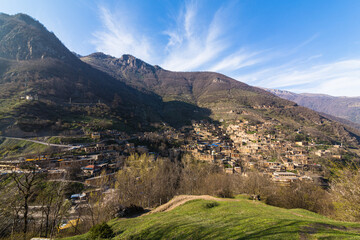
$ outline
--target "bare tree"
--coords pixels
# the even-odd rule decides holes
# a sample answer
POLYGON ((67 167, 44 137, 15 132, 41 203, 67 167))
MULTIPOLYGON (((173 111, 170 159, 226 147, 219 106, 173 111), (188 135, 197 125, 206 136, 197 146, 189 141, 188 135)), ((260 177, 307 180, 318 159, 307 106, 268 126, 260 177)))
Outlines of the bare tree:
POLYGON ((169 200, 175 195, 179 184, 179 163, 173 162, 166 158, 158 158, 154 160, 145 154, 141 155, 135 155, 130 156, 126 161, 123 169, 117 173, 116 185, 118 204, 127 206, 134 205, 145 207, 156 206, 169 200))
POLYGON ((41 203, 42 218, 40 230, 40 234, 43 232, 42 228, 43 228, 42 224, 45 224, 44 229, 45 227, 43 237, 47 237, 54 234, 54 230, 58 224, 67 212, 69 205, 66 201, 64 195, 64 191, 66 186, 66 182, 45 182, 37 198, 37 202, 41 203))
POLYGON ((24 239, 26 239, 26 235, 28 231, 29 211, 29 202, 31 198, 34 195, 37 184, 41 181, 42 177, 42 173, 41 175, 34 166, 29 165, 22 167, 25 169, 23 173, 18 173, 14 172, 11 176, 15 183, 17 190, 20 195, 21 201, 20 199, 23 216, 23 235, 24 239))
POLYGON ((14 239, 13 237, 20 225, 21 199, 20 195, 14 187, 14 181, 8 181, 12 179, 9 177, 0 181, 0 237, 4 237, 10 234, 12 239, 14 239))
POLYGON ((248 194, 253 195, 260 195, 261 197, 265 197, 270 195, 270 194, 274 192, 274 188, 276 188, 276 187, 269 177, 263 174, 256 172, 249 172, 248 171, 247 176, 242 177, 242 180, 237 187, 239 192, 248 194))
POLYGON ((269 204, 285 208, 300 208, 308 210, 326 215, 330 215, 332 212, 332 204, 330 196, 328 192, 317 185, 315 183, 306 181, 307 182, 294 182, 289 185, 291 186, 279 186, 267 197, 266 202, 269 204))

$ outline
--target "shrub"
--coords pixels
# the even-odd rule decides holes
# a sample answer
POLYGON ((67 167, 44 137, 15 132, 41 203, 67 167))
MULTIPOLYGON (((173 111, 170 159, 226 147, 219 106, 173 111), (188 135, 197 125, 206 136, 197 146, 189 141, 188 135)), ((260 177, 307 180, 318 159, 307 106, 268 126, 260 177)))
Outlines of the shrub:
POLYGON ((331 215, 333 211, 333 205, 329 193, 314 183, 310 182, 294 182, 296 183, 291 183, 289 187, 279 187, 274 190, 273 194, 267 197, 266 202, 268 204, 284 208, 290 208, 288 209, 296 208, 300 208, 308 210, 314 212, 326 215, 331 215))
POLYGON ((142 213, 145 211, 143 207, 132 204, 131 205, 127 207, 121 206, 123 205, 118 206, 115 210, 116 212, 114 217, 119 217, 117 218, 123 217, 127 217, 142 213))
POLYGON ((219 197, 224 198, 234 198, 234 195, 232 189, 231 190, 230 186, 225 186, 221 189, 220 189, 216 195, 219 197))
POLYGON ((220 205, 219 204, 218 202, 209 202, 211 203, 206 203, 205 207, 208 208, 212 208, 220 205))
POLYGON ((114 237, 114 233, 110 226, 106 223, 102 223, 100 224, 94 225, 90 230, 89 232, 91 240, 100 239, 110 239, 114 237))

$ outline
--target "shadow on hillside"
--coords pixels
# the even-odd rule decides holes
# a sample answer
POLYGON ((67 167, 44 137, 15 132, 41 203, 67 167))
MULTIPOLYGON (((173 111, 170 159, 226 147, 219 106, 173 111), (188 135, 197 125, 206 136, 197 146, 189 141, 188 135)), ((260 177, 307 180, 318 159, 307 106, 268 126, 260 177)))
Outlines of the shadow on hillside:
POLYGON ((162 97, 150 91, 135 88, 114 78, 106 73, 96 69, 78 59, 70 63, 50 58, 44 62, 39 60, 29 61, 24 61, 20 63, 11 63, 11 70, 18 73, 6 80, 10 82, 18 82, 18 85, 12 84, 7 97, 9 101, 17 96, 10 95, 11 91, 23 90, 25 81, 28 89, 32 89, 31 94, 38 95, 40 101, 26 102, 14 108, 11 113, 12 121, 0 121, 0 130, 14 127, 18 127, 20 131, 10 131, 9 135, 21 136, 30 134, 34 136, 58 134, 64 131, 69 131, 70 127, 65 126, 61 129, 56 128, 55 123, 76 123, 80 126, 80 122, 90 118, 103 119, 110 121, 114 120, 121 122, 121 131, 151 130, 151 123, 157 123, 164 122, 176 128, 191 124, 191 120, 210 120, 211 111, 192 104, 179 101, 163 102, 162 97))
POLYGON ((275 225, 277 226, 270 227, 256 231, 251 232, 245 236, 236 239, 256 239, 269 238, 286 239, 291 234, 299 234, 300 239, 312 239, 311 235, 313 234, 320 233, 326 235, 334 235, 333 237, 339 234, 343 236, 351 237, 360 236, 356 233, 347 231, 346 227, 340 227, 323 223, 316 223, 309 224, 309 222, 293 220, 290 224, 288 220, 281 220, 275 225))
POLYGON ((179 101, 171 101, 163 103, 162 116, 163 120, 173 127, 178 128, 188 125, 190 125, 192 120, 198 121, 203 120, 211 122, 214 121, 210 118, 211 110, 205 108, 201 108, 195 105, 179 101))

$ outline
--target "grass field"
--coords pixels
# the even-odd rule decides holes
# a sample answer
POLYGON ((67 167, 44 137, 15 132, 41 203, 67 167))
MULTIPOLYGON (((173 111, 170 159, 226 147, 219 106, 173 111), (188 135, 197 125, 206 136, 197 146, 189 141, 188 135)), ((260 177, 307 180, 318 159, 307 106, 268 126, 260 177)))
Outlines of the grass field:
POLYGON ((49 147, 45 145, 40 144, 27 141, 23 140, 9 139, 0 138, 0 156, 1 158, 10 157, 18 157, 26 155, 32 155, 44 153, 48 151, 49 147))
MULTIPOLYGON (((192 200, 168 212, 162 212, 145 215, 136 218, 120 219, 111 220, 109 224, 117 235, 114 239, 360 239, 360 224, 335 221, 320 215, 301 209, 294 209, 288 210, 267 205, 257 201, 248 200, 243 197, 240 197, 235 200, 223 201, 218 201, 214 204, 214 200, 192 200)), ((88 239, 88 234, 68 238, 68 240, 83 239, 88 239)))

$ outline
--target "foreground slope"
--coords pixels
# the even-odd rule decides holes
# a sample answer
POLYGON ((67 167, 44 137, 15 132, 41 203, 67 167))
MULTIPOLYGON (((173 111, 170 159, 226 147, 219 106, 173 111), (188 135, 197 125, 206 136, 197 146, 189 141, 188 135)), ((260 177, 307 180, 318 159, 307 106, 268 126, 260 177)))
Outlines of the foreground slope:
MULTIPOLYGON (((170 211, 154 213, 135 218, 123 219, 115 219, 109 222, 116 234, 115 239, 323 239, 360 239, 360 224, 341 222, 331 220, 325 217, 305 210, 297 209, 285 209, 269 206, 257 201, 248 200, 243 198, 238 199, 198 200, 190 201, 170 211)), ((69 239, 87 239, 87 234, 81 236, 77 236, 69 239)))

